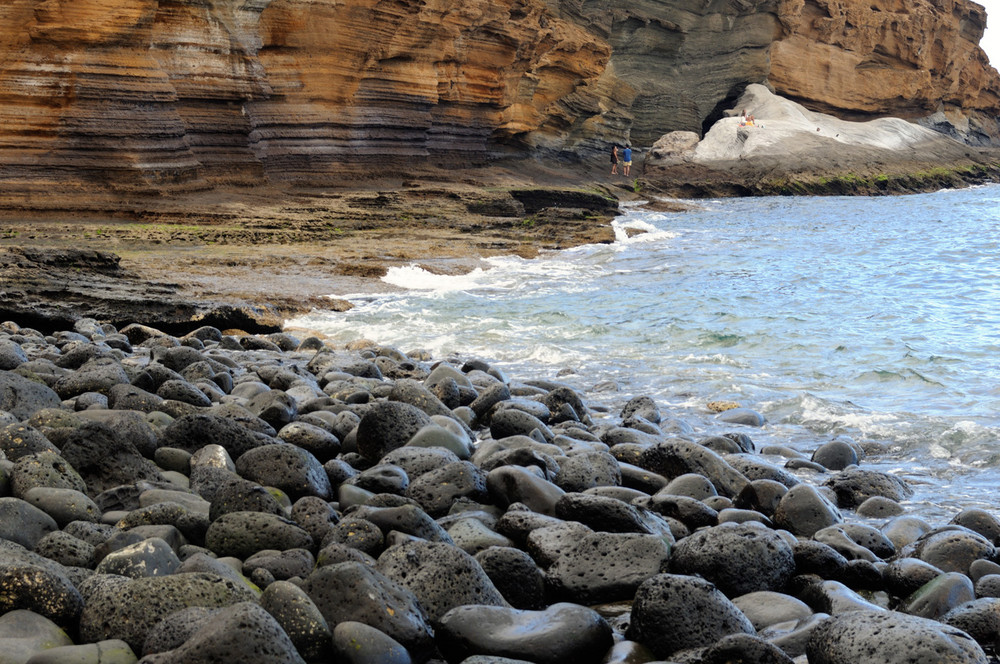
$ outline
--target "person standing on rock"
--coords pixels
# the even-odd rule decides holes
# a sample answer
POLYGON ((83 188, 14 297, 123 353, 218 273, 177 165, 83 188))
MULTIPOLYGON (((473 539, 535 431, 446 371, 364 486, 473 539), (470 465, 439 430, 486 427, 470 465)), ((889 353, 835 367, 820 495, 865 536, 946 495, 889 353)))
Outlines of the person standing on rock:
POLYGON ((618 153, 618 148, 616 144, 614 144, 611 153, 611 163, 612 167, 611 171, 611 175, 615 175, 619 172, 617 171, 619 158, 618 153))
POLYGON ((632 162, 632 151, 630 145, 626 143, 623 153, 623 175, 627 177, 630 175, 630 169, 632 162))

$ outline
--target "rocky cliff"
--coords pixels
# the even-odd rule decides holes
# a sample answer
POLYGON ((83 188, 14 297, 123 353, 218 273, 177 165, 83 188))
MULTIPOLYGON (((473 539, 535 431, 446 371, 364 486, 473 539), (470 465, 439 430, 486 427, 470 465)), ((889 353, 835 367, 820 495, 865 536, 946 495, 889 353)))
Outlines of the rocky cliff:
POLYGON ((997 74, 978 45, 986 26, 986 12, 982 6, 965 0, 877 0, 858 2, 854 0, 785 0, 781 14, 785 35, 772 45, 769 81, 778 93, 819 111, 853 119, 870 119, 873 115, 920 119, 940 129, 951 129, 972 142, 998 136, 996 120, 1000 106, 1000 88, 997 74))
POLYGON ((967 124, 971 112, 994 118, 1000 114, 1000 80, 977 45, 985 24, 983 7, 967 0, 437 0, 7 0, 0 5, 0 187, 44 191, 52 187, 105 185, 124 190, 156 190, 289 180, 318 181, 376 166, 477 163, 508 154, 591 155, 615 140, 647 145, 671 130, 705 131, 750 83, 770 82, 776 90, 806 105, 849 116, 890 114, 967 124))

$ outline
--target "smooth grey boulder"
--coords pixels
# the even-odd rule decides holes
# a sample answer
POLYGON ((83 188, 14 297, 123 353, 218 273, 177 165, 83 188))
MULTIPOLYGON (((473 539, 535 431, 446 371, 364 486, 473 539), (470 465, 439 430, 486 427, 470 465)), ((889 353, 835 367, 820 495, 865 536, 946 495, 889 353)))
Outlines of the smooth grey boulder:
POLYGON ((978 533, 987 539, 996 546, 1000 543, 1000 519, 983 509, 979 508, 966 508, 953 518, 951 523, 968 529, 978 533))
POLYGON ((55 531, 49 533, 39 540, 34 549, 35 553, 54 561, 66 567, 90 568, 92 563, 95 549, 93 545, 64 531, 55 531))
POLYGON ((811 458, 813 462, 817 463, 830 470, 843 470, 849 466, 858 464, 859 460, 857 452, 853 446, 842 440, 834 440, 825 443, 815 450, 811 458))
POLYGON ((717 420, 730 424, 736 424, 755 427, 761 427, 766 423, 766 418, 760 413, 752 409, 740 407, 726 410, 721 412, 716 415, 717 420))
POLYGON ((972 582, 965 574, 951 572, 940 575, 917 590, 903 601, 899 610, 905 613, 935 620, 939 620, 948 612, 961 605, 974 600, 976 596, 972 582))
POLYGON ((130 380, 123 367, 117 359, 110 357, 97 357, 86 362, 73 372, 58 379, 53 389, 63 399, 68 399, 87 392, 96 392, 106 395, 112 386, 119 384, 128 384, 130 380))
POLYGON ((263 550, 252 555, 244 561, 242 570, 244 575, 250 576, 255 569, 266 569, 276 580, 285 580, 297 577, 303 578, 309 574, 315 566, 315 558, 308 549, 296 548, 282 551, 272 550, 263 550))
POLYGON ((958 572, 968 576, 973 562, 980 559, 996 560, 996 547, 982 535, 958 526, 947 526, 929 532, 919 537, 913 544, 902 549, 899 554, 906 556, 912 556, 931 564, 945 572, 958 572))
POLYGON ((635 416, 639 416, 652 423, 657 424, 661 421, 661 414, 654 400, 648 396, 643 395, 631 398, 625 405, 620 413, 620 417, 623 421, 631 418, 635 416))
POLYGON ((670 571, 677 574, 699 576, 711 582, 727 596, 734 597, 757 591, 782 591, 796 571, 793 549, 780 535, 762 525, 750 522, 743 524, 728 523, 700 530, 676 543, 670 559, 670 571))
POLYGON ((290 515, 291 520, 308 532, 315 542, 322 542, 323 538, 328 534, 339 521, 341 517, 337 510, 327 501, 315 496, 305 496, 296 501, 293 505, 290 515))
POLYGON ((311 453, 316 459, 323 463, 336 456, 340 450, 341 444, 339 438, 327 430, 316 425, 301 421, 295 421, 287 424, 278 431, 277 437, 285 442, 296 446, 311 453))
POLYGON ((772 517, 775 525, 801 537, 810 537, 819 530, 842 522, 843 518, 838 508, 824 496, 813 486, 802 483, 790 489, 780 499, 772 517))
POLYGON ((733 603, 751 622, 758 632, 772 625, 785 622, 803 620, 813 615, 812 609, 798 598, 781 593, 770 591, 755 591, 733 598, 733 603))
POLYGON ((853 611, 829 618, 816 627, 807 645, 807 653, 810 664, 856 664, 860 662, 877 662, 885 664, 986 664, 988 660, 983 651, 973 638, 956 628, 934 621, 893 611, 879 612, 853 611))
POLYGON ((938 619, 941 622, 961 630, 972 637, 985 648, 995 648, 1000 638, 1000 599, 991 597, 970 600, 955 607, 938 619))
POLYGON ((534 512, 545 515, 554 516, 556 512, 556 503, 566 493, 557 486, 531 470, 518 466, 502 466, 489 471, 487 478, 487 488, 493 502, 503 509, 514 503, 521 503, 534 512))
POLYGON ((210 502, 209 520, 214 521, 226 514, 236 512, 258 512, 282 516, 286 516, 286 511, 278 497, 271 491, 257 483, 246 480, 225 470, 210 468, 197 470, 192 476, 196 481, 195 485, 201 495, 210 502), (213 480, 209 486, 209 476, 213 480))
POLYGON ((446 530, 418 506, 410 504, 404 504, 396 507, 378 507, 366 505, 353 509, 350 513, 351 519, 365 519, 375 524, 382 532, 387 534, 393 530, 430 541, 453 543, 446 530))
POLYGON ((418 408, 430 416, 437 415, 452 416, 451 409, 426 387, 413 379, 401 379, 396 381, 388 395, 388 400, 410 404, 418 408))
POLYGON ((493 439, 498 440, 511 436, 521 435, 529 436, 536 431, 540 433, 545 442, 552 442, 554 435, 549 427, 537 417, 525 411, 513 408, 495 408, 490 415, 490 432, 493 439))
POLYGON ((279 580, 267 586, 261 597, 260 604, 278 623, 291 640, 298 652, 308 661, 321 661, 330 657, 332 633, 330 627, 316 605, 300 587, 291 582, 279 580))
MULTIPOLYGON (((464 518, 457 516, 445 526, 448 533, 455 545, 471 555, 475 555, 479 552, 492 547, 509 547, 513 544, 510 539, 498 533, 487 523, 488 519, 481 518, 474 513, 464 518)), ((495 519, 492 520, 495 528, 495 519)))
POLYGON ((555 484, 567 492, 582 492, 594 487, 616 487, 622 485, 622 471, 617 460, 609 452, 597 451, 575 453, 559 463, 559 470, 555 477, 555 484))
POLYGON ((9 371, 14 369, 18 366, 29 361, 21 345, 9 339, 0 339, 0 370, 9 371))
POLYGON ((449 661, 460 662, 476 655, 486 655, 534 662, 538 664, 598 664, 613 644, 613 633, 606 620, 593 610, 576 604, 556 603, 541 611, 528 611, 502 607, 474 605, 456 607, 442 617, 439 628, 438 643, 449 661))
POLYGON ((547 576, 553 596, 558 599, 584 605, 590 605, 632 599, 639 585, 649 578, 665 571, 670 554, 670 541, 653 535, 596 532, 586 534, 555 560, 547 570, 547 576))
POLYGON ((0 539, 12 542, 32 550, 43 537, 52 532, 60 530, 57 522, 48 514, 37 507, 22 499, 13 497, 2 497, 0 501, 0 539))
POLYGON ((875 612, 883 612, 884 608, 866 599, 840 581, 830 580, 813 580, 799 591, 799 597, 808 604, 821 612, 833 615, 856 611, 875 612))
POLYGON ((424 611, 413 592, 366 564, 359 562, 345 562, 316 568, 300 585, 320 611, 328 624, 337 625, 346 621, 361 622, 381 631, 402 645, 418 659, 425 659, 433 647, 433 632, 424 611))
POLYGON ((377 569, 384 575, 411 590, 417 598, 432 624, 452 608, 467 604, 495 606, 508 606, 506 601, 480 565, 472 556, 451 544, 416 540, 387 548, 378 558, 377 569))
POLYGON ((61 646, 45 650, 32 656, 25 664, 135 664, 137 658, 134 652, 124 641, 113 639, 93 643, 61 646))
POLYGON ((559 498, 555 506, 555 516, 568 521, 577 521, 596 531, 608 532, 652 534, 658 535, 669 534, 669 527, 666 523, 658 524, 646 510, 613 498, 581 493, 568 493, 559 498))
POLYGON ((272 426, 275 430, 279 430, 294 420, 298 412, 297 401, 282 389, 273 389, 253 396, 246 405, 247 410, 272 426))
POLYGON ((52 649, 68 646, 72 646, 73 642, 63 629, 46 617, 25 609, 14 609, 0 614, 0 662, 7 664, 21 664, 28 661, 32 656, 40 654, 52 649))
POLYGON ((899 558, 888 563, 883 573, 886 590, 896 597, 907 597, 932 580, 943 574, 941 570, 931 564, 915 558, 899 558))
POLYGON ((410 480, 403 469, 392 464, 380 463, 363 470, 343 483, 342 486, 347 485, 362 489, 373 494, 389 494, 402 495, 409 486, 410 480))
POLYGON ((757 636, 739 633, 725 636, 704 650, 701 661, 705 663, 720 664, 728 664, 732 662, 746 662, 756 664, 793 664, 793 659, 779 647, 757 636))
POLYGON ((68 433, 61 445, 61 455, 76 471, 86 483, 88 495, 93 496, 110 489, 144 480, 164 482, 164 478, 155 465, 141 454, 134 444, 109 426, 95 422, 86 422, 68 433))
POLYGON ((57 408, 61 406, 62 398, 51 388, 43 383, 31 380, 11 371, 0 370, 0 411, 8 412, 20 422, 28 421, 37 411, 48 408, 57 408))
POLYGON ((111 387, 108 391, 108 405, 110 409, 115 410, 134 411, 142 413, 150 413, 158 410, 162 410, 165 399, 134 384, 118 384, 111 387))
POLYGON ((345 664, 411 664, 412 660, 406 648, 386 634, 375 628, 360 622, 352 621, 343 621, 336 626, 332 635, 332 647, 338 662, 345 664))
POLYGON ((569 521, 557 520, 551 523, 543 523, 526 534, 524 541, 524 548, 541 567, 547 568, 551 565, 566 551, 572 548, 583 537, 593 532, 591 528, 577 521, 569 521))
POLYGON ((142 661, 146 664, 211 664, 222 661, 231 661, 249 664, 305 664, 289 637, 273 617, 264 609, 254 602, 241 602, 214 612, 184 644, 173 650, 145 656, 142 661))
POLYGON ((638 589, 633 604, 630 624, 626 632, 626 638, 642 643, 660 659, 667 659, 674 653, 683 649, 709 646, 728 634, 743 633, 752 635, 756 633, 750 620, 710 582, 696 577, 670 574, 660 574, 645 581, 638 589))

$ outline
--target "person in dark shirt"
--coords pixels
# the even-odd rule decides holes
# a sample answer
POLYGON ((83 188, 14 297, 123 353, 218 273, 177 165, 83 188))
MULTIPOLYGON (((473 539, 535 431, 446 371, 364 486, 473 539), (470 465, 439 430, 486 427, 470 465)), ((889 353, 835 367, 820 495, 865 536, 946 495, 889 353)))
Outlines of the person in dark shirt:
POLYGON ((611 175, 615 175, 619 172, 617 171, 619 158, 617 145, 613 145, 611 153, 611 163, 612 167, 611 171, 611 175))

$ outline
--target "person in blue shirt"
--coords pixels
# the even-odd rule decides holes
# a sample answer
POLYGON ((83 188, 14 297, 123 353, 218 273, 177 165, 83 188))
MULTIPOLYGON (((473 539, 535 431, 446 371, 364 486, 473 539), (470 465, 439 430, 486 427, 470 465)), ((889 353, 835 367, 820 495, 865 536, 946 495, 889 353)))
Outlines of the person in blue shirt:
POLYGON ((632 151, 630 145, 626 143, 623 153, 622 157, 623 165, 623 176, 629 176, 630 172, 630 168, 632 163, 632 151))

